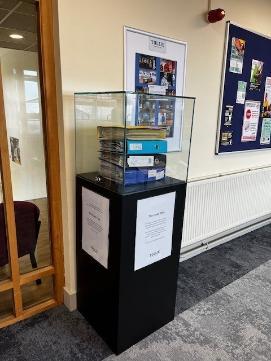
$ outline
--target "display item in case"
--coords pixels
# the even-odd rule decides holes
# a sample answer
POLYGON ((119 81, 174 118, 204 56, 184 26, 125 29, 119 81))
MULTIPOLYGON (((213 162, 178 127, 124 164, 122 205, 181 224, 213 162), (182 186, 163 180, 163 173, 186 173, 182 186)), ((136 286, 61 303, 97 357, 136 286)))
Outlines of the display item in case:
POLYGON ((105 93, 75 93, 76 143, 76 166, 77 174, 93 172, 98 172, 98 180, 105 178, 122 186, 141 184, 155 182, 160 185, 167 175, 186 182, 187 175, 192 123, 195 99, 175 96, 126 92, 110 92, 105 93))
POLYGON ((111 163, 121 167, 132 168, 148 167, 152 167, 156 168, 161 167, 165 168, 166 166, 166 155, 164 154, 160 154, 138 155, 126 155, 125 162, 122 154, 115 153, 117 154, 114 154, 110 153, 110 152, 105 151, 101 153, 100 160, 111 162, 111 163))
POLYGON ((108 140, 116 142, 126 137, 126 149, 125 148, 125 141, 122 142, 122 146, 118 147, 120 154, 117 155, 119 160, 117 165, 115 162, 116 156, 113 152, 111 154, 104 150, 103 143, 100 146, 100 172, 103 177, 114 180, 115 182, 122 183, 125 185, 132 185, 157 181, 163 179, 165 175, 165 166, 159 169, 149 162, 148 164, 145 157, 145 167, 141 167, 144 162, 140 162, 140 166, 136 166, 135 158, 133 164, 133 169, 126 169, 126 161, 125 149, 128 154, 156 154, 167 151, 166 132, 167 132, 166 128, 160 127, 138 126, 129 126, 125 128, 123 127, 99 126, 97 127, 98 139, 103 142, 108 140))
POLYGON ((150 140, 161 139, 166 139, 166 128, 160 127, 138 126, 129 126, 125 127, 115 126, 114 127, 108 126, 97 126, 98 136, 98 140, 105 140, 112 139, 116 140, 125 138, 133 140, 134 139, 146 139, 150 140))

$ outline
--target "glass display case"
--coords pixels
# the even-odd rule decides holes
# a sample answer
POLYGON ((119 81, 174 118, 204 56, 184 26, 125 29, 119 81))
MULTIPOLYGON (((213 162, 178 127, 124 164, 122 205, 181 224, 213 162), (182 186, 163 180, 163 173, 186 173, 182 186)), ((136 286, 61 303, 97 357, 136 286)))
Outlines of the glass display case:
POLYGON ((76 146, 76 174, 95 172, 97 181, 104 181, 127 187, 134 185, 166 181, 170 177, 186 182, 187 178, 190 147, 195 98, 161 95, 157 95, 126 92, 107 92, 103 93, 75 93, 76 146))

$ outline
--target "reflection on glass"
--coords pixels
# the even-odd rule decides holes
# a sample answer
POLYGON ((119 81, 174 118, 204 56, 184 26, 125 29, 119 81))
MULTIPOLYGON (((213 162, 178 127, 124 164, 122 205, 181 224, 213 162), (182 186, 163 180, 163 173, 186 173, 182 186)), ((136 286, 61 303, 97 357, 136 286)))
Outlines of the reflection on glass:
POLYGON ((54 287, 53 278, 52 276, 50 277, 43 278, 38 282, 32 282, 26 285, 22 286, 21 290, 22 292, 23 308, 25 309, 29 308, 53 298, 54 292, 54 287))
POLYGON ((13 295, 11 290, 7 290, 9 291, 1 292, 0 295, 0 320, 4 320, 3 319, 13 315, 13 295))
POLYGON ((2 189, 2 185, 0 183, 0 282, 10 278, 9 256, 8 251, 8 246, 6 234, 6 228, 5 217, 3 199, 2 189))
POLYGON ((7 130, 10 155, 10 162, 18 245, 18 252, 21 275, 34 269, 43 267, 51 264, 51 251, 49 231, 45 159, 44 153, 42 119, 38 60, 38 56, 36 52, 8 49, 0 49, 4 96, 7 130))

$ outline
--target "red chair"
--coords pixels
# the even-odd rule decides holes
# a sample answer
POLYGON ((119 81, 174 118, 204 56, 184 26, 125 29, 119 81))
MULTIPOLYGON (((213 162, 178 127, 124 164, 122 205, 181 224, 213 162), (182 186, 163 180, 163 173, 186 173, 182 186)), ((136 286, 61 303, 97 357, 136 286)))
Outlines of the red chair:
MULTIPOLYGON (((35 252, 41 223, 39 220, 40 211, 38 207, 34 204, 29 202, 21 201, 15 201, 14 204, 15 213, 16 229, 18 248, 18 256, 19 258, 29 254, 31 264, 33 269, 37 268, 37 262, 35 256, 35 252)), ((4 212, 4 206, 2 202, 0 205, 0 267, 5 266, 9 261, 7 244, 6 231, 5 219, 4 212)), ((37 280, 37 284, 41 284, 40 280, 37 280)))

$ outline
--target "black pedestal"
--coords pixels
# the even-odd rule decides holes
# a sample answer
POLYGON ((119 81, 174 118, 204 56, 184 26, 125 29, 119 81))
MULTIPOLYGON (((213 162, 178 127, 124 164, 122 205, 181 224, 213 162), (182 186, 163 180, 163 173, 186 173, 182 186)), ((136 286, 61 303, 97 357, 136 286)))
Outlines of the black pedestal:
POLYGON ((78 309, 108 344, 113 351, 118 354, 169 322, 174 318, 176 292, 181 240, 186 187, 186 183, 168 177, 164 180, 145 185, 132 186, 124 188, 108 181, 97 182, 93 173, 77 175, 77 231, 76 235, 77 241, 77 292, 78 309), (137 212, 137 201, 146 198, 165 194, 170 192, 176 192, 172 241, 172 252, 170 256, 134 272, 136 222, 137 212), (82 249, 82 186, 110 199, 109 246, 108 269, 102 266, 82 249))

